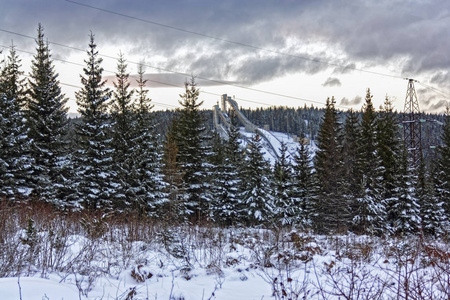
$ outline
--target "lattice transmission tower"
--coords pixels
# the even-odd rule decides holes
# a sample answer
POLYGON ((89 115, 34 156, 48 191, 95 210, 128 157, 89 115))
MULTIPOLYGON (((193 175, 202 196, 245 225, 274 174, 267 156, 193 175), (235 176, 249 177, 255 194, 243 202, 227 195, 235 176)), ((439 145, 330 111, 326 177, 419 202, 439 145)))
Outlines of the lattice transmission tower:
POLYGON ((417 81, 413 79, 406 78, 408 81, 408 85, 405 102, 404 111, 403 126, 405 143, 407 148, 410 155, 412 167, 416 168, 419 164, 421 155, 422 148, 421 141, 421 125, 419 105, 414 85, 417 81))

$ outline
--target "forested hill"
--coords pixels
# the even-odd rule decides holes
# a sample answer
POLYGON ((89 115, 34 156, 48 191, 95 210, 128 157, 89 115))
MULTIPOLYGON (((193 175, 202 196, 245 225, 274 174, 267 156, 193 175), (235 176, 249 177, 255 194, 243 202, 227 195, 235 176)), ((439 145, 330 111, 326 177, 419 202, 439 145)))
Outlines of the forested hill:
MULTIPOLYGON (((325 109, 312 106, 296 107, 275 107, 251 109, 241 109, 242 113, 254 124, 259 127, 272 131, 286 133, 299 136, 302 134, 314 140, 316 139, 323 115, 325 109)), ((424 114, 422 116, 421 128, 422 126, 422 139, 424 150, 425 157, 432 157, 435 147, 441 144, 442 129, 445 116, 442 114, 424 114)), ((155 123, 160 138, 164 140, 168 129, 177 111, 172 110, 154 111, 150 113, 155 123)), ((213 130, 213 112, 209 108, 201 111, 204 116, 208 130, 213 130)), ((401 123, 404 115, 400 113, 394 113, 398 122, 398 134, 401 135, 403 131, 401 123)), ((339 111, 339 116, 342 123, 343 123, 348 112, 344 111, 339 111)), ((72 123, 77 121, 77 119, 71 119, 72 123)), ((360 118, 362 113, 357 112, 360 118)))
MULTIPOLYGON (((254 124, 259 127, 266 128, 271 131, 281 132, 296 135, 304 134, 310 136, 314 139, 316 138, 324 112, 324 108, 310 107, 305 106, 296 108, 290 107, 276 107, 249 109, 241 109, 242 113, 254 124)), ((421 123, 422 129, 422 138, 425 147, 434 146, 441 144, 442 126, 445 117, 444 114, 424 114, 421 115, 424 122, 421 123)), ((150 113, 152 117, 157 125, 157 131, 163 139, 165 136, 168 128, 177 112, 173 110, 166 110, 164 111, 154 111, 150 113)), ((211 109, 201 110, 205 118, 209 130, 213 130, 213 113, 211 109)), ((402 134, 402 123, 403 113, 395 113, 399 126, 399 134, 402 134)), ((347 113, 346 111, 339 111, 339 115, 343 121, 347 113)), ((73 118, 70 122, 76 122, 79 118, 73 118)), ((362 113, 357 112, 359 116, 362 113)))

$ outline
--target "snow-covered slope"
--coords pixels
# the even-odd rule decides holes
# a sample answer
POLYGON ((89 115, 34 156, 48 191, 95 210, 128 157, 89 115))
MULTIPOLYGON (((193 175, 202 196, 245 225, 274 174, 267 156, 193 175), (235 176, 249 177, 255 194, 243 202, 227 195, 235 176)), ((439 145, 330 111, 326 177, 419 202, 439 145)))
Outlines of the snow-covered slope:
MULTIPOLYGON (((278 152, 274 154, 271 146, 267 145, 267 140, 261 139, 261 144, 264 150, 264 155, 265 159, 269 161, 273 166, 280 155, 281 143, 284 142, 287 147, 287 158, 293 162, 293 156, 297 151, 297 150, 300 145, 291 135, 285 133, 269 131, 258 129, 263 132, 272 145, 274 149, 278 152)), ((244 127, 241 127, 239 133, 244 137, 241 141, 242 147, 247 147, 248 142, 247 140, 251 139, 257 133, 251 133, 246 131, 244 127)), ((317 149, 316 144, 312 141, 306 146, 311 156, 313 157, 317 149)))

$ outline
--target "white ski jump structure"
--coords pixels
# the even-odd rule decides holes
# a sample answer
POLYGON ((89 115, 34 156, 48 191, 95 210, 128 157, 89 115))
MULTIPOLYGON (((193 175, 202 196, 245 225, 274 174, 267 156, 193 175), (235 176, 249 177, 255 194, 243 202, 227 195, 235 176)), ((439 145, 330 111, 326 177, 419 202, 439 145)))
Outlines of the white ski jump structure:
MULTIPOLYGON (((236 115, 241 123, 244 127, 246 132, 252 133, 256 133, 262 138, 263 142, 266 146, 267 151, 277 160, 280 158, 280 153, 281 141, 271 133, 269 131, 259 128, 249 121, 245 116, 240 110, 236 101, 226 94, 221 95, 220 108, 218 104, 213 107, 213 115, 214 125, 217 131, 223 139, 228 139, 228 135, 229 129, 231 125, 231 121, 227 113, 227 102, 236 113, 236 115)), ((246 138, 244 135, 243 137, 245 140, 246 138)))

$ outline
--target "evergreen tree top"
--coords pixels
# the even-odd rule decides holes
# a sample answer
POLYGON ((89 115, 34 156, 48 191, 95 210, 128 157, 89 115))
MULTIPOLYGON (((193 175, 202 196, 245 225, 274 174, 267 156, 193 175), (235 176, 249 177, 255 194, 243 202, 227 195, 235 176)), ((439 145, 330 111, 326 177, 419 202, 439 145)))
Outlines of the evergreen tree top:
POLYGON ((203 101, 198 102, 199 94, 199 90, 196 86, 195 77, 191 76, 191 81, 190 83, 186 81, 185 84, 185 93, 180 95, 181 100, 179 100, 180 105, 182 105, 184 109, 184 110, 191 111, 198 111, 200 106, 203 104, 203 101))
POLYGON ((21 61, 17 54, 13 43, 10 48, 9 54, 6 61, 1 61, 4 65, 0 72, 0 93, 4 93, 7 99, 15 99, 17 103, 18 108, 25 106, 26 99, 24 86, 25 78, 20 78, 23 76, 24 72, 20 70, 21 66, 21 61))
POLYGON ((62 92, 58 78, 59 74, 55 72, 55 71, 48 43, 44 41, 44 27, 39 23, 37 31, 38 31, 38 36, 36 40, 37 48, 32 63, 32 70, 29 81, 30 88, 29 93, 30 95, 29 108, 32 118, 38 118, 41 110, 49 114, 57 114, 63 124, 66 118, 66 114, 68 109, 64 107, 68 100, 62 92))
POLYGON ((115 89, 113 93, 114 97, 114 103, 112 109, 114 111, 124 113, 131 112, 132 108, 132 97, 135 90, 128 90, 131 84, 129 81, 129 74, 127 71, 127 66, 126 61, 123 54, 120 51, 118 60, 116 76, 116 81, 118 82, 113 82, 115 89))
POLYGON ((137 93, 137 97, 136 110, 140 113, 138 114, 143 115, 149 113, 154 106, 151 103, 152 100, 147 96, 148 91, 145 87, 148 80, 144 79, 144 75, 145 71, 142 62, 138 67, 138 79, 136 79, 137 85, 138 83, 138 88, 136 92, 137 93))
POLYGON ((83 68, 84 76, 80 75, 83 88, 78 92, 76 92, 78 111, 83 117, 87 117, 93 114, 106 114, 108 110, 108 101, 111 95, 110 89, 105 87, 107 81, 102 79, 103 68, 101 66, 103 59, 98 56, 97 46, 94 40, 94 36, 91 31, 90 38, 89 49, 87 50, 88 58, 85 62, 87 67, 83 68))

